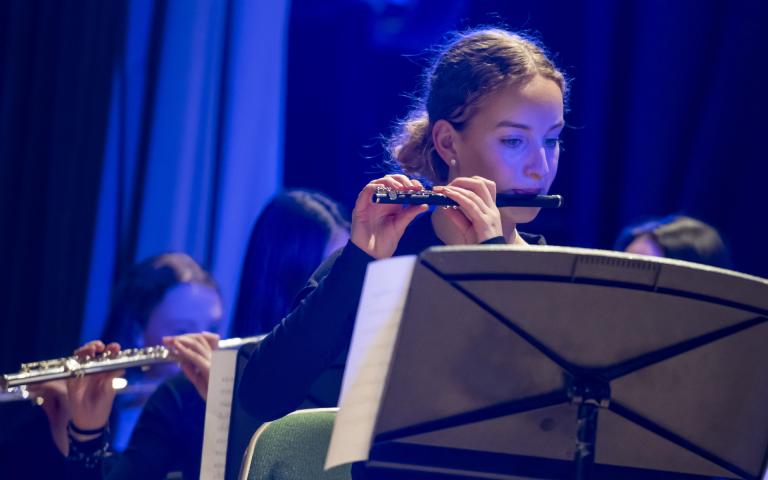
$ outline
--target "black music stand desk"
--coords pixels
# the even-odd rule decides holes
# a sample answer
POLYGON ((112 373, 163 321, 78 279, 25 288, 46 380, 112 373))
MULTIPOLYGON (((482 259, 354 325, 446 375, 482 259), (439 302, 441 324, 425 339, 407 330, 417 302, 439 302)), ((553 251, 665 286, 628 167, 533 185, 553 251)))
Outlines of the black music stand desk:
POLYGON ((715 478, 762 479, 768 450, 768 280, 687 262, 596 250, 554 247, 472 247, 439 247, 425 251, 415 261, 378 409, 368 463, 370 470, 411 472, 416 479, 432 474, 445 478, 505 478, 682 479, 715 478))

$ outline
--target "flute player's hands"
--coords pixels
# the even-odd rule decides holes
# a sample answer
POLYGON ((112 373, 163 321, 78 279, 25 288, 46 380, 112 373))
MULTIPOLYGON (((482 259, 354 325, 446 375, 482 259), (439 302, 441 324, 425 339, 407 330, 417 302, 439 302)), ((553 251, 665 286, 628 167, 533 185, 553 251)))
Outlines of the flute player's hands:
POLYGON ((359 195, 352 213, 351 240, 355 245, 376 259, 386 258, 393 255, 406 228, 417 215, 427 209, 427 205, 407 206, 395 204, 376 204, 372 202, 372 197, 378 186, 385 186, 395 190, 403 191, 424 189, 422 185, 418 180, 413 180, 404 175, 396 174, 374 180, 365 186, 359 195))
MULTIPOLYGON (((96 430, 106 426, 110 415, 116 392, 112 386, 112 380, 123 375, 125 370, 118 370, 92 374, 67 380, 67 390, 72 423, 81 430, 96 430)), ((99 339, 86 344, 75 351, 75 356, 81 360, 94 357, 98 354, 104 354, 113 355, 120 351, 120 345, 116 343, 105 344, 99 339)), ((75 435, 78 440, 87 440, 81 436, 75 435)))
POLYGON ((195 387, 203 399, 207 400, 207 394, 213 350, 218 349, 219 335, 208 332, 202 332, 163 338, 163 343, 171 352, 185 375, 195 387))
POLYGON ((54 442, 58 450, 66 457, 68 453, 67 423, 71 418, 66 380, 53 380, 45 382, 27 385, 27 390, 47 416, 50 431, 54 442))
POLYGON ((447 209, 440 211, 440 214, 445 215, 453 226, 448 237, 443 240, 450 244, 477 244, 498 236, 503 236, 503 231, 500 211, 496 205, 496 184, 491 180, 478 176, 471 177, 458 177, 445 186, 435 186, 432 190, 445 195, 459 204, 457 209, 447 209))

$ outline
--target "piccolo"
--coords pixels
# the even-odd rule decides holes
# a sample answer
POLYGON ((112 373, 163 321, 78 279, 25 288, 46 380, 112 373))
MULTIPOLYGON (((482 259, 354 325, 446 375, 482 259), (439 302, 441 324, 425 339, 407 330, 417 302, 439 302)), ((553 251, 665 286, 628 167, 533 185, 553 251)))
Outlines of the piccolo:
MULTIPOLYGON (((154 364, 175 362, 176 359, 170 350, 164 346, 151 346, 140 348, 130 348, 114 353, 102 353, 92 357, 80 357, 74 356, 22 364, 19 373, 5 374, 0 378, 0 391, 9 391, 22 386, 54 380, 76 377, 97 373, 135 367, 149 368, 154 364)), ((218 345, 219 349, 235 348, 245 343, 260 341, 265 336, 261 335, 256 337, 236 338, 221 340, 218 345)))
MULTIPOLYGON (((424 204, 440 206, 457 206, 457 203, 443 194, 429 190, 407 191, 399 191, 386 187, 380 186, 372 196, 373 203, 388 204, 420 205, 424 204)), ((505 194, 501 193, 496 195, 496 204, 499 208, 506 207, 524 207, 557 208, 561 207, 563 203, 563 197, 558 195, 514 194, 505 194)))

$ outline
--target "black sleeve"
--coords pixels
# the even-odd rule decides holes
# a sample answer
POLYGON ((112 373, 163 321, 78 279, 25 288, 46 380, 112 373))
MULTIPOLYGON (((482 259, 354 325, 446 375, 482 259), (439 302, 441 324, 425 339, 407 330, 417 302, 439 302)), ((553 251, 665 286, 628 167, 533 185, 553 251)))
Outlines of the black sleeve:
POLYGON ((250 414, 263 421, 269 421, 282 416, 296 409, 305 398, 311 386, 321 373, 333 363, 341 353, 349 346, 367 264, 374 259, 349 241, 345 247, 325 261, 317 270, 300 294, 297 306, 272 331, 264 340, 247 351, 248 359, 238 391, 239 399, 243 406, 250 414))
POLYGON ((147 401, 134 428, 128 445, 105 477, 109 480, 141 480, 164 479, 169 472, 180 470, 179 459, 183 458, 185 452, 178 451, 181 446, 174 434, 178 431, 182 422, 199 421, 199 419, 183 419, 182 406, 185 401, 171 382, 166 381, 160 385, 147 401))

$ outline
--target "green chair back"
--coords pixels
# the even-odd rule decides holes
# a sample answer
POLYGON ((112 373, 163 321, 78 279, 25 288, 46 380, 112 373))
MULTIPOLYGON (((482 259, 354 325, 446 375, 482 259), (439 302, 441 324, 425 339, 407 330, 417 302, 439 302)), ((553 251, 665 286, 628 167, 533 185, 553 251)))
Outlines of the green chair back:
POLYGON ((351 465, 338 466, 327 471, 323 470, 337 408, 321 409, 299 410, 277 420, 262 425, 254 434, 244 456, 239 480, 351 480, 351 465))

